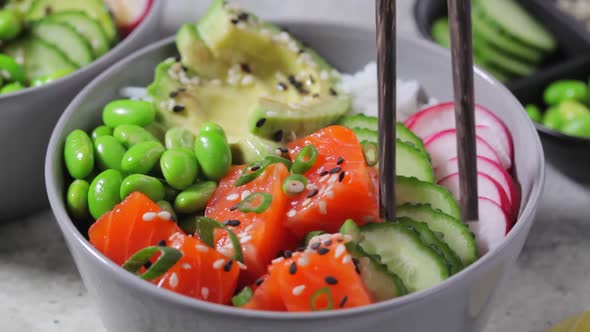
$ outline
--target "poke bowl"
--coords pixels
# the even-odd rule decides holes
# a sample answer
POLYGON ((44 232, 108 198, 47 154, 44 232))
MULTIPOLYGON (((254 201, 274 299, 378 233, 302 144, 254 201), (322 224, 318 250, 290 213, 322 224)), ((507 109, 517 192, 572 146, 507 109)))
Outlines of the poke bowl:
POLYGON ((477 107, 480 203, 480 223, 467 225, 461 221, 457 200, 452 104, 438 102, 452 99, 449 53, 423 41, 398 37, 399 90, 408 89, 398 101, 397 152, 397 212, 399 220, 383 222, 378 216, 375 169, 374 113, 375 65, 374 31, 340 25, 282 22, 280 29, 231 4, 215 0, 209 12, 196 24, 185 24, 174 38, 168 38, 132 54, 95 79, 71 103, 54 130, 46 158, 46 184, 51 206, 78 268, 108 331, 179 330, 225 331, 236 329, 268 331, 285 330, 357 331, 362 329, 482 331, 497 293, 520 252, 531 227, 544 181, 544 159, 537 133, 516 99, 497 81, 476 68, 475 82, 477 107))
POLYGON ((13 190, 1 192, 0 197, 5 203, 0 209, 0 220, 9 220, 32 213, 48 206, 46 193, 38 189, 43 183, 43 158, 51 132, 60 115, 74 96, 91 80, 111 65, 134 50, 157 39, 162 1, 140 1, 142 9, 136 13, 132 11, 118 21, 112 19, 102 0, 82 1, 35 1, 30 8, 22 7, 33 2, 13 1, 0 2, 3 18, 7 12, 19 18, 19 27, 8 41, 6 36, 0 36, 0 52, 2 71, 0 98, 0 139, 4 142, 0 150, 2 154, 10 157, 4 159, 1 169, 0 182, 13 190), (126 17, 133 18, 133 22, 124 23, 126 17), (110 27, 108 35, 106 26, 110 27))

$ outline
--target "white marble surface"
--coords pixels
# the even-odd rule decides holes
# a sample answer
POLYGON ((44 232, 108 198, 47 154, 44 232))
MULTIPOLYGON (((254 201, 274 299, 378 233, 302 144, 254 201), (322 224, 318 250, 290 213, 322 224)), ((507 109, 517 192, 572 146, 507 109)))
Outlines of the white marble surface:
MULTIPOLYGON (((516 331, 521 332, 539 332, 568 315, 590 306, 590 285, 588 278, 590 263, 587 254, 590 250, 590 221, 587 217, 590 213, 590 189, 579 186, 548 167, 548 179, 538 219, 514 270, 509 285, 503 290, 486 332, 516 331)), ((80 279, 51 213, 50 211, 0 227, 0 332, 22 331, 31 332, 105 332, 80 279)), ((373 25, 373 9, 369 0, 245 0, 240 1, 267 18, 295 18, 318 19, 369 26, 373 25)), ((178 22, 192 20, 204 7, 203 1, 194 1, 167 0, 174 6, 167 8, 167 19, 166 27, 171 31, 178 22)), ((411 0, 398 0, 400 21, 399 31, 412 34, 416 29, 411 21, 411 0)))

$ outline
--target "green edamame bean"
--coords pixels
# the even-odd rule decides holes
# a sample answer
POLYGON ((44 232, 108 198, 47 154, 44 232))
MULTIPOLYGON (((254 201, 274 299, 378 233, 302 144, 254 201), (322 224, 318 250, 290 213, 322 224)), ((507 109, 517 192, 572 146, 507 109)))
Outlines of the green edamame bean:
POLYGON ((570 122, 564 125, 561 131, 565 134, 573 136, 581 137, 590 138, 590 114, 586 114, 578 117, 570 122))
POLYGON ((0 90, 0 94, 6 94, 15 92, 20 91, 26 88, 24 85, 19 82, 13 82, 3 86, 0 90))
POLYGON ((98 137, 105 136, 113 136, 113 130, 106 126, 102 125, 97 127, 92 131, 91 136, 92 140, 95 141, 98 137))
POLYGON ((89 218, 88 197, 89 187, 89 183, 84 180, 77 179, 72 182, 68 188, 66 200, 68 210, 75 220, 86 220, 89 218))
POLYGON ((569 100, 573 100, 583 102, 587 101, 588 97, 588 90, 586 85, 584 82, 576 80, 560 80, 553 83, 547 87, 544 93, 544 101, 549 105, 556 105, 564 101, 569 100))
POLYGON ((554 130, 560 130, 561 127, 563 123, 563 119, 559 113, 557 108, 551 108, 546 111, 544 116, 543 119, 543 125, 548 128, 554 130))
POLYGON ((84 179, 91 173, 94 167, 94 150, 92 142, 88 136, 83 130, 78 129, 71 132, 66 138, 64 149, 64 158, 66 167, 71 177, 75 179, 84 179))
POLYGON ((163 211, 166 211, 170 213, 172 217, 172 220, 178 220, 177 217, 176 213, 173 207, 168 201, 164 200, 159 200, 161 201, 157 201, 157 203, 163 211))
POLYGON ((102 117, 104 124, 112 128, 114 128, 123 124, 134 124, 143 127, 153 122, 155 118, 156 113, 152 103, 147 101, 122 99, 112 101, 106 105, 103 111, 102 117))
POLYGON ((529 105, 526 105, 525 109, 530 118, 535 122, 541 123, 540 122, 542 121, 542 115, 540 110, 537 106, 532 104, 527 104, 529 105))
POLYGON ((120 188, 120 197, 122 201, 130 194, 134 192, 140 192, 144 194, 154 201, 158 201, 164 199, 165 195, 165 188, 161 181, 156 178, 149 176, 141 174, 134 174, 126 177, 123 181, 120 188))
POLYGON ((23 23, 19 15, 15 12, 11 10, 0 10, 0 41, 8 41, 12 40, 18 36, 22 30, 23 26, 23 23))
POLYGON ((165 135, 167 128, 162 124, 156 121, 155 121, 144 127, 144 129, 154 136, 156 138, 161 142, 165 142, 165 135))
POLYGON ((190 186, 194 182, 198 175, 199 169, 197 160, 192 151, 184 148, 174 148, 164 152, 161 157, 160 162, 160 167, 163 175, 167 183, 172 187, 176 189, 182 190, 190 186))
POLYGON ((159 140, 146 130, 142 127, 135 125, 127 124, 117 126, 114 130, 113 136, 120 142, 128 148, 132 147, 136 144, 147 141, 159 142, 159 140))
POLYGON ((26 79, 26 75, 23 66, 17 63, 16 60, 9 56, 4 54, 0 54, 0 74, 5 79, 10 82, 17 82, 24 83, 26 79))
POLYGON ((112 136, 108 135, 104 135, 96 138, 95 143, 95 156, 97 165, 101 170, 114 169, 120 171, 122 170, 122 161, 126 151, 122 144, 118 141, 112 136))
POLYGON ((222 127, 217 124, 213 122, 207 122, 203 124, 202 124, 200 128, 199 127, 199 132, 205 132, 209 133, 212 132, 220 134, 226 137, 225 131, 224 131, 222 127))
POLYGON ((179 127, 175 127, 168 130, 165 135, 165 145, 167 149, 176 148, 185 148, 193 150, 193 147, 195 139, 194 135, 188 130, 184 128, 179 127))
POLYGON ((39 86, 50 83, 53 81, 66 76, 73 72, 73 70, 69 69, 62 69, 64 70, 59 70, 51 74, 43 76, 38 77, 32 80, 31 85, 32 86, 34 87, 39 86))
POLYGON ((177 212, 189 214, 198 212, 204 209, 217 188, 216 182, 212 181, 205 181, 192 185, 180 193, 176 198, 174 202, 174 207, 177 212))
POLYGON ((224 133, 223 136, 219 131, 223 131, 220 127, 214 124, 207 123, 201 127, 216 128, 212 130, 200 130, 195 140, 194 149, 195 154, 202 171, 206 178, 217 181, 227 174, 232 164, 232 155, 229 145, 224 133))
POLYGON ((557 107, 558 112, 562 118, 562 121, 564 124, 573 120, 580 116, 590 113, 590 110, 584 105, 576 101, 571 100, 567 100, 560 103, 557 107))
POLYGON ((113 209, 115 205, 120 202, 120 189, 123 178, 121 173, 119 171, 112 169, 108 169, 99 174, 92 182, 89 188, 88 195, 88 202, 89 210, 94 219, 99 219, 104 213, 113 209))
POLYGON ((130 148, 123 157, 121 165, 124 172, 135 174, 147 174, 156 164, 164 152, 166 150, 161 143, 152 141, 146 141, 144 142, 138 143, 130 148))

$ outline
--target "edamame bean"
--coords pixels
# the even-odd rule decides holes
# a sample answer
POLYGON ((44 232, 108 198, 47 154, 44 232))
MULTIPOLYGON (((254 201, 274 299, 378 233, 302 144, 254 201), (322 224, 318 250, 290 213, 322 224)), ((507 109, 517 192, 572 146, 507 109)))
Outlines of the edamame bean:
POLYGON ((187 214, 199 212, 205 208, 208 202, 213 195, 217 187, 216 181, 205 181, 192 185, 180 193, 176 198, 174 202, 174 207, 177 212, 187 214))
POLYGON ((165 188, 161 181, 153 177, 141 174, 134 174, 126 177, 123 181, 120 188, 120 197, 122 201, 130 194, 134 192, 140 192, 144 194, 154 201, 158 201, 164 199, 165 195, 165 188))
POLYGON ((188 130, 184 128, 179 127, 175 127, 168 130, 165 135, 165 144, 167 149, 176 148, 186 148, 192 150, 194 145, 195 138, 193 134, 188 130))
POLYGON ((557 107, 559 113, 562 118, 563 125, 568 123, 568 122, 572 121, 578 117, 590 113, 590 110, 584 105, 576 101, 571 100, 567 100, 560 103, 557 107))
POLYGON ((120 202, 120 189, 123 178, 121 173, 119 171, 112 169, 108 169, 99 174, 92 182, 89 188, 88 195, 88 202, 89 210, 94 219, 99 219, 104 213, 113 209, 115 205, 120 202))
POLYGON ((542 120, 542 115, 540 110, 537 106, 532 104, 528 104, 525 109, 530 118, 535 122, 536 122, 540 123, 542 120))
POLYGON ((568 135, 580 137, 590 138, 590 114, 586 114, 578 117, 570 122, 566 124, 562 127, 562 132, 568 135))
POLYGON ((209 128, 206 130, 200 130, 195 140, 194 149, 195 154, 202 171, 206 178, 217 181, 227 174, 231 166, 232 160, 232 156, 229 144, 224 134, 222 135, 223 130, 217 124, 207 123, 200 128, 209 128))
POLYGON ((12 82, 14 83, 10 83, 4 86, 0 89, 0 94, 6 94, 16 92, 25 89, 25 86, 19 82, 12 82))
POLYGON ((152 141, 144 141, 133 146, 124 154, 121 165, 124 172, 135 174, 147 174, 156 164, 164 152, 166 150, 161 143, 152 141))
POLYGON ((77 179, 72 182, 68 188, 67 193, 66 201, 68 210, 74 219, 79 220, 87 220, 89 217, 88 201, 89 183, 84 180, 77 179))
POLYGON ((155 121, 150 124, 146 126, 145 125, 145 130, 149 132, 151 134, 161 142, 165 142, 165 135, 167 128, 162 124, 156 121, 155 121))
POLYGON ((164 200, 159 200, 161 201, 157 201, 157 203, 163 211, 166 211, 170 213, 174 221, 178 220, 177 217, 176 213, 173 207, 168 201, 164 200))
POLYGON ((122 170, 122 161, 126 151, 122 144, 118 141, 112 136, 108 135, 104 135, 96 138, 95 143, 95 156, 97 165, 101 170, 114 169, 120 171, 122 170))
POLYGON ((88 136, 83 130, 78 129, 73 131, 66 137, 64 149, 64 158, 66 167, 71 177, 75 179, 84 179, 91 173, 94 167, 94 150, 92 142, 88 136))
POLYGON ((224 131, 222 127, 217 124, 213 122, 207 122, 203 124, 202 124, 200 128, 199 127, 199 132, 213 132, 218 133, 226 137, 225 131, 224 131))
POLYGON ((43 76, 38 77, 32 80, 31 85, 32 86, 34 87, 39 86, 50 83, 53 81, 66 76, 73 72, 73 70, 69 69, 62 69, 64 70, 59 70, 51 74, 43 76))
POLYGON ((165 151, 162 155, 160 161, 160 167, 163 175, 167 183, 172 187, 176 189, 182 190, 190 186, 194 182, 198 175, 199 169, 197 160, 192 151, 184 148, 175 148, 165 151))
POLYGON ((128 148, 132 147, 136 144, 147 141, 159 142, 159 140, 146 130, 139 126, 130 124, 118 125, 114 130, 113 136, 120 142, 128 148))
POLYGON ((106 126, 102 125, 97 127, 92 131, 91 136, 92 140, 95 141, 98 137, 105 136, 112 136, 113 134, 113 130, 106 126))
POLYGON ((586 85, 584 82, 575 80, 560 80, 553 83, 547 87, 544 93, 544 101, 549 105, 556 105, 564 101, 569 100, 573 100, 583 102, 587 101, 588 97, 588 90, 586 85))
POLYGON ((23 66, 17 63, 16 60, 9 56, 4 54, 0 54, 0 75, 5 79, 10 82, 17 82, 24 83, 26 79, 26 75, 23 66))
POLYGON ((112 128, 114 128, 123 124, 134 124, 143 127, 153 122, 155 118, 156 113, 152 103, 147 101, 122 99, 112 101, 106 105, 103 111, 102 117, 104 124, 112 128))
POLYGON ((18 36, 22 30, 23 26, 23 22, 17 13, 11 10, 0 10, 0 41, 8 41, 12 40, 18 36))
POLYGON ((554 130, 558 130, 561 128, 562 124, 562 118, 557 108, 551 108, 546 111, 544 116, 543 119, 543 125, 548 128, 554 130))

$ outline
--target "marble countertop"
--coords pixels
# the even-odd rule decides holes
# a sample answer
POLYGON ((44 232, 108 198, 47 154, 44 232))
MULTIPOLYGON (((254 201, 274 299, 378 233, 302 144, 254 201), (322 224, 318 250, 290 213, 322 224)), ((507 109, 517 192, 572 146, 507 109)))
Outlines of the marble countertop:
MULTIPOLYGON (((542 201, 538 217, 512 275, 510 282, 501 292, 492 317, 485 332, 515 331, 524 332, 538 332, 574 313, 590 306, 590 284, 587 276, 590 269, 590 261, 587 257, 590 247, 587 234, 590 234, 590 221, 587 217, 590 213, 590 188, 581 187, 557 172, 549 165, 546 188, 542 201)), ((83 285, 51 212, 45 212, 6 225, 0 224, 1 239, 0 244, 0 331, 55 332, 105 332, 83 285)), ((319 19, 368 26, 373 26, 373 8, 370 1, 349 0, 241 0, 244 5, 252 8, 266 18, 283 19, 302 17, 311 20, 319 19)), ((194 20, 205 6, 205 1, 187 0, 168 0, 172 5, 166 9, 165 27, 169 33, 177 27, 177 22, 194 20)), ((399 31, 405 33, 415 33, 411 12, 412 0, 399 0, 399 31)))

